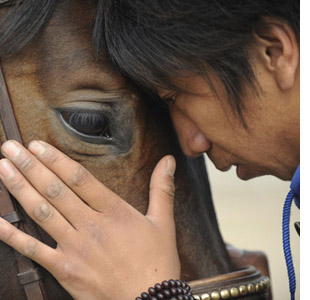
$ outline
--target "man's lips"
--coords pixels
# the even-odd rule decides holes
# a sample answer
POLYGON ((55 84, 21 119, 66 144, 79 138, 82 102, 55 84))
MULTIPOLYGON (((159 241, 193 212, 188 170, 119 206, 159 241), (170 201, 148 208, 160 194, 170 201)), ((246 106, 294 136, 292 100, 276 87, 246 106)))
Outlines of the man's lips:
POLYGON ((225 172, 229 170, 230 170, 230 169, 233 165, 237 165, 233 163, 232 163, 217 161, 216 161, 209 155, 210 154, 206 152, 206 153, 209 158, 213 163, 217 170, 218 169, 220 171, 225 172))
POLYGON ((215 165, 217 169, 223 172, 225 172, 231 169, 232 165, 222 166, 217 166, 215 165))
POLYGON ((208 157, 213 163, 217 170, 218 169, 220 171, 225 172, 231 169, 232 166, 237 166, 237 163, 233 161, 231 155, 228 155, 230 156, 224 158, 224 156, 220 157, 217 157, 211 154, 212 153, 208 151, 204 153, 208 156, 208 157))

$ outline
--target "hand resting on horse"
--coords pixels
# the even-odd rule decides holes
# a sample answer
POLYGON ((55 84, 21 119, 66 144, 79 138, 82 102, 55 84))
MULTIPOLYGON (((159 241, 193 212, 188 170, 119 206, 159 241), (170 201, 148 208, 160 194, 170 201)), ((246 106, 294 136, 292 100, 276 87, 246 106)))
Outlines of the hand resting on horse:
POLYGON ((50 235, 57 243, 55 250, 19 230, 0 217, 0 239, 24 255, 34 260, 48 270, 75 299, 125 299, 132 300, 149 287, 165 279, 178 279, 180 275, 180 264, 176 246, 175 226, 173 214, 174 183, 173 178, 176 165, 173 156, 167 156, 160 160, 153 172, 150 185, 150 196, 148 212, 145 216, 139 212, 93 177, 86 169, 47 143, 34 141, 29 144, 29 151, 15 141, 8 141, 2 145, 2 152, 6 158, 0 161, 1 179, 8 189, 19 202, 30 217, 50 235))

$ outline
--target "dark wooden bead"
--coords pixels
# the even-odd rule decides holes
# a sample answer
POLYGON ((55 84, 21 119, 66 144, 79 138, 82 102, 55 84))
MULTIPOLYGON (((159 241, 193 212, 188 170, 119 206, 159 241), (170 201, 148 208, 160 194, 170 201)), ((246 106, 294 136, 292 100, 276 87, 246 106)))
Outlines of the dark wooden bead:
POLYGON ((170 281, 169 279, 169 283, 171 287, 176 287, 176 283, 175 280, 171 279, 170 281))
POLYGON ((170 286, 169 282, 165 280, 165 281, 162 282, 161 285, 163 289, 169 289, 170 287, 170 286))
POLYGON ((151 288, 148 289, 148 293, 152 296, 155 296, 157 293, 156 289, 151 287, 151 288))
POLYGON ((162 292, 162 288, 160 284, 156 284, 155 287, 155 288, 158 292, 162 292))
POLYGON ((170 279, 169 281, 165 280, 160 284, 158 283, 154 285, 156 286, 148 288, 148 293, 143 293, 142 292, 141 297, 138 297, 134 300, 195 300, 190 289, 190 287, 187 283, 183 281, 170 279))
POLYGON ((177 289, 175 287, 171 287, 173 288, 170 288, 171 294, 174 296, 178 295, 177 294, 177 289))
POLYGON ((164 295, 166 299, 170 299, 172 295, 170 290, 167 290, 167 289, 163 291, 163 295, 164 295))
POLYGON ((158 293, 157 296, 158 300, 165 300, 165 296, 161 293, 158 293))
POLYGON ((146 293, 142 293, 141 296, 142 300, 150 300, 150 296, 146 293))

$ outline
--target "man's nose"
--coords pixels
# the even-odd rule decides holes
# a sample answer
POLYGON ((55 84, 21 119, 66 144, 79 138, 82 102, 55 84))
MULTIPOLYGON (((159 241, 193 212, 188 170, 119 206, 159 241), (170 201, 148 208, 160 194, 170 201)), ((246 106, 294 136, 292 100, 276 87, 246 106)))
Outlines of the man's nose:
POLYGON ((211 142, 199 131, 194 131, 190 133, 189 134, 185 142, 184 150, 183 151, 187 156, 194 157, 201 155, 203 153, 207 152, 212 146, 211 142))
POLYGON ((192 120, 181 113, 171 113, 172 120, 181 146, 182 150, 186 156, 192 157, 196 157, 209 150, 212 146, 211 142, 200 130, 197 126, 192 120))

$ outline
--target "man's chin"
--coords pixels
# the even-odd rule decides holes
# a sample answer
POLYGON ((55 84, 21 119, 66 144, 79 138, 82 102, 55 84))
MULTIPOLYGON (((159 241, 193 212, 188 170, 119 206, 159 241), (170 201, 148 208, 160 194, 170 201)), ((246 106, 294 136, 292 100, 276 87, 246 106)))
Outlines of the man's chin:
POLYGON ((262 170, 252 169, 242 165, 237 165, 236 168, 236 173, 237 175, 240 179, 245 181, 253 178, 258 177, 265 175, 267 175, 267 173, 262 170))

